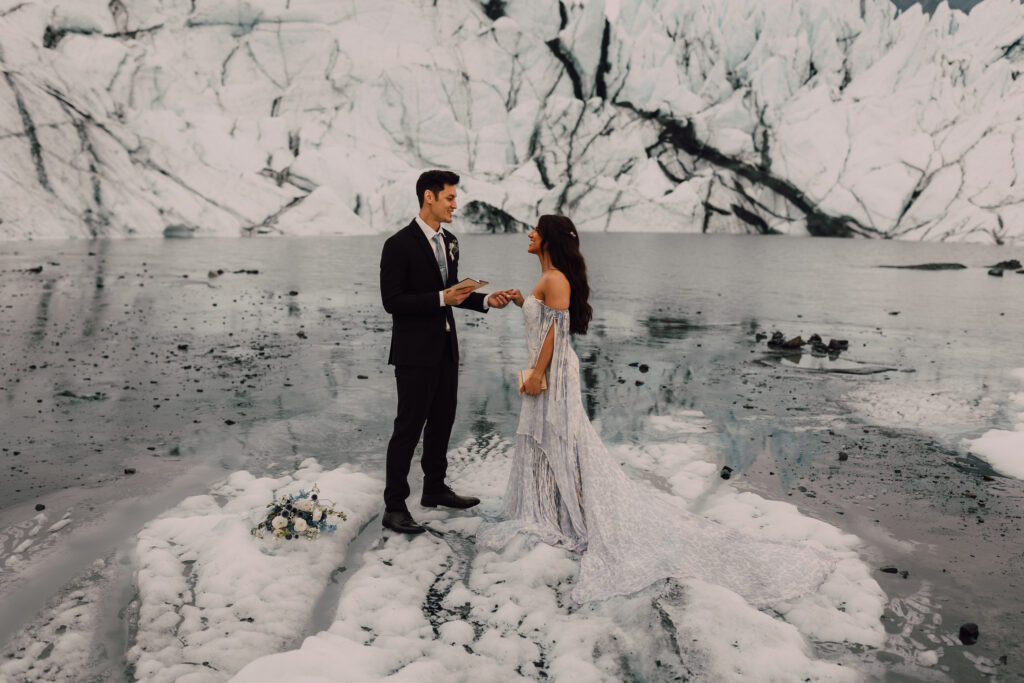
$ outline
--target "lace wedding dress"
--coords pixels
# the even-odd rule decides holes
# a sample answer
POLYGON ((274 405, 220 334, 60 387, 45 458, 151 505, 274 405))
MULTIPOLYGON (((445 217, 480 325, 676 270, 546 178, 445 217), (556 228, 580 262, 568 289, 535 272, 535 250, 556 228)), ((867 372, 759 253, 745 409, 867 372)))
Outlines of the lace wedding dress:
POLYGON ((500 521, 483 523, 477 534, 477 545, 498 550, 519 533, 531 534, 547 544, 564 547, 581 554, 580 576, 571 596, 577 603, 630 594, 664 578, 697 579, 727 587, 758 608, 817 590, 835 564, 820 551, 804 545, 763 540, 738 532, 689 512, 680 499, 630 479, 608 453, 584 411, 580 388, 579 361, 569 342, 569 312, 550 308, 530 295, 523 304, 530 367, 534 364, 550 328, 554 327, 554 349, 548 372, 548 389, 537 396, 524 395, 510 475, 500 521))

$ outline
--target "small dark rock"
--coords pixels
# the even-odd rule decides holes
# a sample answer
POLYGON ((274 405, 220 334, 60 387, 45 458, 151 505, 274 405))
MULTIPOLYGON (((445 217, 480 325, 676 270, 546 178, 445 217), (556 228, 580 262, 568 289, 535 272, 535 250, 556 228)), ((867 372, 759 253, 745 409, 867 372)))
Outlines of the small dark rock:
POLYGON ((307 339, 307 336, 304 330, 299 330, 296 334, 297 337, 301 339, 307 339))
POLYGON ((226 425, 230 426, 235 424, 235 421, 230 419, 225 419, 224 422, 226 425))
POLYGON ((299 292, 295 290, 291 290, 290 292, 289 290, 289 296, 296 296, 300 293, 299 292))
POLYGON ((726 480, 730 479, 733 468, 727 465, 722 467, 720 474, 721 478, 726 480))
POLYGON ((838 460, 841 461, 847 461, 849 457, 847 453, 842 451, 838 453, 838 460))
POLYGON ((966 645, 971 645, 976 643, 980 635, 978 625, 972 622, 968 622, 960 626, 959 633, 959 638, 962 643, 966 645))
POLYGON ((895 574, 899 572, 898 567, 889 566, 881 567, 880 571, 884 573, 888 573, 895 574))
POLYGON ((829 351, 843 351, 848 350, 849 346, 848 340, 842 339, 830 339, 828 346, 829 351))
POLYGON ((909 576, 909 571, 907 570, 902 570, 898 573, 902 578, 907 579, 909 576))
POLYGON ((649 366, 645 364, 640 364, 638 367, 639 372, 643 373, 647 373, 649 370, 649 366))
POLYGON ((781 331, 776 331, 772 333, 771 338, 768 343, 768 347, 777 347, 782 346, 785 341, 785 337, 781 331))
POLYGON ((989 267, 993 269, 1000 269, 1013 270, 1022 269, 1022 265, 1020 261, 1016 259, 1011 259, 1002 261, 989 267))
POLYGON ((43 268, 41 265, 36 267, 28 268, 25 272, 33 273, 37 274, 42 272, 43 268))
POLYGON ((819 334, 815 333, 809 337, 807 341, 811 344, 822 343, 822 339, 819 334))
POLYGON ((890 310, 889 315, 894 316, 896 316, 900 314, 900 311, 891 311, 890 310))
POLYGON ((766 339, 767 339, 767 334, 761 332, 757 332, 755 336, 755 341, 758 342, 762 341, 766 339))
POLYGON ((177 349, 182 351, 186 351, 190 348, 188 344, 177 344, 177 349))
POLYGON ((127 475, 131 475, 136 473, 136 468, 132 467, 126 467, 123 472, 127 475))
POLYGON ((357 377, 357 379, 368 379, 368 376, 362 374, 358 374, 357 377))
POLYGON ((1003 277, 1003 269, 999 268, 992 268, 988 271, 988 275, 998 277, 1003 277))
POLYGON ((782 344, 783 348, 793 349, 802 347, 805 343, 800 335, 788 340, 782 344))
POLYGON ((44 510, 46 506, 43 504, 39 503, 35 505, 35 509, 36 511, 40 511, 44 510))

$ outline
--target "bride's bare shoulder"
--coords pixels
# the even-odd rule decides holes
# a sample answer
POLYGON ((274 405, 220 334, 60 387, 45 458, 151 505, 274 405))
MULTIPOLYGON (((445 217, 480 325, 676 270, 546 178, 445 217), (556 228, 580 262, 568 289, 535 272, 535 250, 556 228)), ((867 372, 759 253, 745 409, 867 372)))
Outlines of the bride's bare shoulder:
POLYGON ((545 272, 541 279, 543 283, 545 297, 544 304, 551 308, 563 310, 568 309, 570 301, 571 291, 571 287, 569 281, 563 273, 553 269, 545 272))

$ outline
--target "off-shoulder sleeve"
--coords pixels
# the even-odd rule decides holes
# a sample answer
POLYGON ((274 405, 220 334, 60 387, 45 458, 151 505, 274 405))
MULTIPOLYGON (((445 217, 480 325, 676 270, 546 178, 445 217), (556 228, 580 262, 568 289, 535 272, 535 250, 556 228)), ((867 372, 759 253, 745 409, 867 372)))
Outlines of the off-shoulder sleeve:
POLYGON ((554 332, 552 356, 547 371, 548 390, 553 400, 564 401, 566 397, 566 386, 569 378, 568 373, 570 359, 573 355, 570 344, 569 321, 569 311, 556 309, 543 306, 541 317, 541 346, 553 327, 554 332))
POLYGON ((523 395, 520 422, 517 433, 531 436, 538 444, 544 444, 553 439, 567 440, 569 436, 566 431, 572 406, 568 398, 579 395, 578 381, 572 382, 573 377, 578 377, 578 360, 569 342, 569 311, 542 307, 536 338, 529 358, 530 366, 535 366, 541 348, 550 331, 554 329, 552 356, 546 372, 547 389, 535 396, 523 395))

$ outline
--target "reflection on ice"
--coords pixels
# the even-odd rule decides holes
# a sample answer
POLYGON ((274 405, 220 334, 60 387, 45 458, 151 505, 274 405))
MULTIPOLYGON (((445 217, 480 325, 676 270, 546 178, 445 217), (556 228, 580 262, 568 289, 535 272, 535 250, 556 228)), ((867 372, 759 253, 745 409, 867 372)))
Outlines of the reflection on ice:
POLYGON ((835 356, 821 356, 810 354, 798 353, 794 354, 788 354, 774 358, 770 357, 763 362, 767 363, 774 361, 784 368, 821 372, 827 372, 865 375, 892 371, 896 372, 897 368, 853 361, 835 356))

